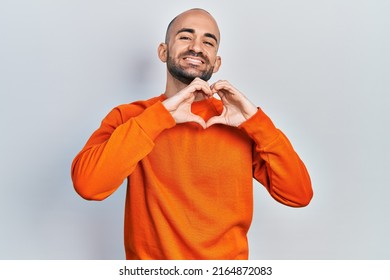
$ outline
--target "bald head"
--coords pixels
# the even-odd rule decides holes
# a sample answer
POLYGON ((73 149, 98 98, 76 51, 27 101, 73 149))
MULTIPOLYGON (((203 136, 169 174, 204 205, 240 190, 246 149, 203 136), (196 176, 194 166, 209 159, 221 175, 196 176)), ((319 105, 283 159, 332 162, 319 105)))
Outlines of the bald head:
POLYGON ((166 39, 165 43, 161 43, 158 48, 158 54, 161 61, 167 64, 167 88, 170 88, 178 82, 182 84, 189 84, 197 77, 205 81, 209 80, 213 73, 217 72, 221 64, 221 58, 218 54, 219 43, 220 39, 220 34, 218 26, 214 18, 207 11, 200 9, 192 9, 182 13, 177 16, 169 23, 166 34, 166 39))
POLYGON ((217 22, 216 21, 209 12, 203 9, 198 8, 194 8, 186 11, 176 16, 169 24, 166 31, 165 42, 167 45, 173 33, 174 36, 176 32, 182 28, 191 28, 188 26, 184 26, 183 20, 185 22, 193 20, 197 21, 201 20, 209 22, 215 34, 211 34, 216 37, 215 38, 218 44, 220 40, 220 34, 217 22))

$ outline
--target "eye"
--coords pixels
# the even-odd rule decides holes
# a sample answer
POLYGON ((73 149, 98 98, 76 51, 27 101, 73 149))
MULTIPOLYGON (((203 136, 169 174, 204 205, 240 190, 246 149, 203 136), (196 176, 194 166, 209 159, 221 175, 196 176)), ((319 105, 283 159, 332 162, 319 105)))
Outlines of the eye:
POLYGON ((213 43, 209 41, 205 41, 204 44, 208 45, 213 47, 215 45, 213 43))
POLYGON ((190 40, 191 38, 187 36, 180 36, 179 39, 182 40, 190 40))

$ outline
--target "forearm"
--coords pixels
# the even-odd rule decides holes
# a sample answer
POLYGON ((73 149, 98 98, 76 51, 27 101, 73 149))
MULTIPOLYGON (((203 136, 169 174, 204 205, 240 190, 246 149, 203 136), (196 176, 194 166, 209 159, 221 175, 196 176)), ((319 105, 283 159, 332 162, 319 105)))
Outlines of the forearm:
POLYGON ((130 175, 136 167, 137 163, 150 153, 154 146, 154 140, 162 131, 174 125, 174 122, 168 112, 161 107, 161 103, 152 106, 139 115, 131 118, 117 126, 118 112, 113 112, 102 122, 102 126, 93 134, 81 152, 77 155, 72 164, 72 178, 75 189, 84 199, 101 200, 113 193, 120 186, 124 179, 130 175))
MULTIPOLYGON (((294 207, 302 207, 308 205, 313 195, 310 177, 304 164, 298 155, 294 150, 286 136, 280 132, 279 136, 273 143, 262 149, 257 150, 260 156, 266 163, 268 179, 269 184, 266 185, 272 197, 283 204, 294 207)), ((254 177, 259 177, 257 173, 254 177)))
POLYGON ((260 110, 251 119, 244 123, 239 127, 243 130, 252 138, 255 144, 254 151, 254 177, 266 187, 271 195, 278 201, 286 205, 294 207, 299 207, 306 206, 310 201, 313 195, 310 177, 304 164, 285 135, 275 127, 271 120, 260 110))

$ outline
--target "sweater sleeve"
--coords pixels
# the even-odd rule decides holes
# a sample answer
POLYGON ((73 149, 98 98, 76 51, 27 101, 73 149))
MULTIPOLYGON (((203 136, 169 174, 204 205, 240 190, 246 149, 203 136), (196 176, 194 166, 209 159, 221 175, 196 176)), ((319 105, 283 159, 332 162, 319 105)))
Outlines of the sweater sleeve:
POLYGON ((288 206, 295 207, 302 207, 308 205, 312 198, 313 194, 310 177, 304 164, 285 135, 278 129, 274 125, 270 118, 259 108, 257 113, 238 127, 245 132, 254 142, 253 156, 254 178, 266 187, 271 196, 279 202, 288 206))
POLYGON ((123 115, 119 107, 112 110, 105 118, 98 129, 91 136, 84 147, 73 160, 72 165, 71 173, 74 186, 79 195, 88 200, 100 200, 104 199, 114 192, 122 183, 134 170, 138 162, 151 152, 154 146, 154 140, 162 131, 175 125, 174 119, 160 102, 159 101, 147 108, 137 115, 126 120, 123 120, 123 115))

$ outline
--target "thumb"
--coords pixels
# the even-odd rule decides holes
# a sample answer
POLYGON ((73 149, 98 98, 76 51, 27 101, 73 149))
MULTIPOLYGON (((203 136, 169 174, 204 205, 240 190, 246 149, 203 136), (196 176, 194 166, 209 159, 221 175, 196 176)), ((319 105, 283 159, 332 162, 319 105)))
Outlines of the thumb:
POLYGON ((219 115, 212 117, 208 120, 206 124, 207 128, 215 124, 226 124, 226 120, 224 116, 225 116, 226 112, 226 108, 224 105, 221 115, 219 115))
POLYGON ((188 118, 188 122, 193 122, 197 123, 203 127, 203 129, 206 129, 207 128, 206 123, 202 117, 201 119, 201 117, 194 114, 191 114, 188 118))
POLYGON ((215 124, 225 124, 225 119, 223 117, 219 116, 215 116, 211 118, 207 121, 206 126, 207 128, 215 124))

